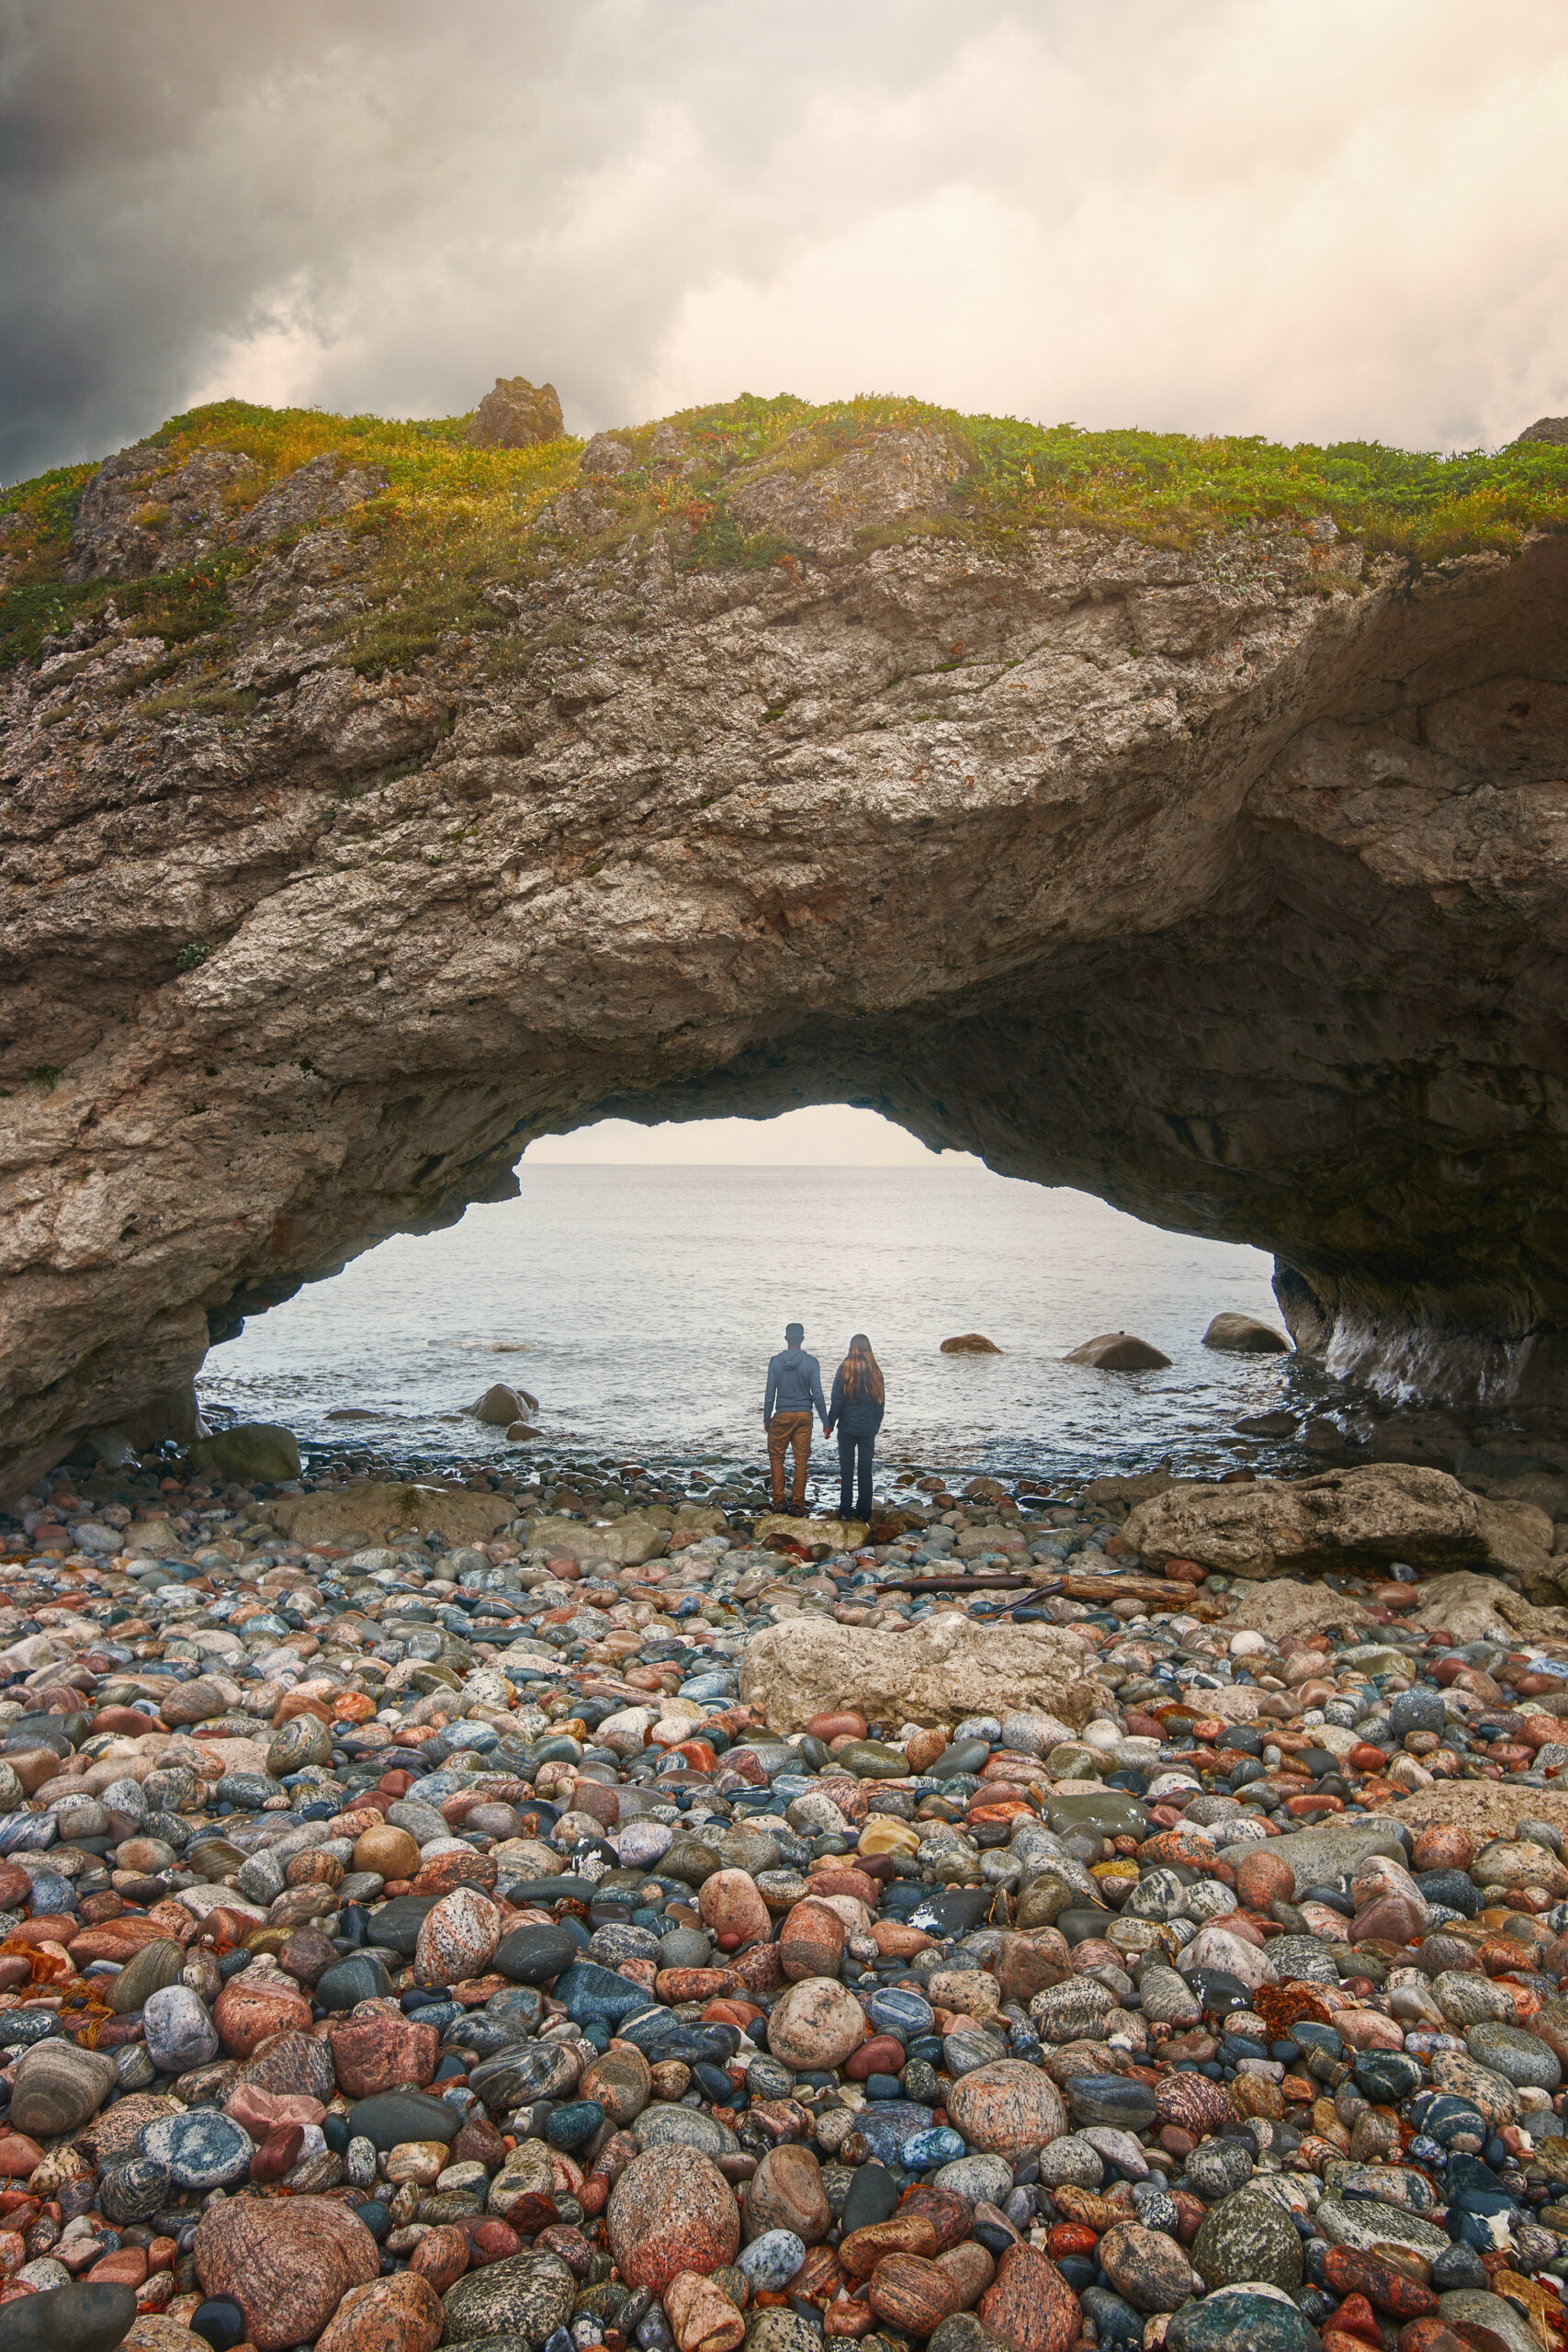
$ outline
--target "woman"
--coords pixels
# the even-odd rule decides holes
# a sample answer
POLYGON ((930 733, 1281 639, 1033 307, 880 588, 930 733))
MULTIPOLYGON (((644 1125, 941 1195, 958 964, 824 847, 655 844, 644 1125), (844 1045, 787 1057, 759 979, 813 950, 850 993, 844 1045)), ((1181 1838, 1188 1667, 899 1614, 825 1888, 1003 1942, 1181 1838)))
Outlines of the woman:
POLYGON ((885 1379, 865 1334, 857 1332, 852 1338, 847 1356, 834 1375, 826 1433, 830 1437, 837 1426, 840 1470, 840 1518, 848 1520, 852 1515, 868 1521, 872 1515, 873 1460, 875 1436, 882 1424, 885 1409, 885 1379))

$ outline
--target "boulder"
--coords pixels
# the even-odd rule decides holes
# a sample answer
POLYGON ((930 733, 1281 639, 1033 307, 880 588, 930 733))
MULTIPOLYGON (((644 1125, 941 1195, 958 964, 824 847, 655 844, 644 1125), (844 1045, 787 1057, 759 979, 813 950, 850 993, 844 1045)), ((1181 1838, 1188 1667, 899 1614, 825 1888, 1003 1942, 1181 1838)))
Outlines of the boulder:
POLYGON ((1531 1596, 1540 1598, 1558 1592, 1562 1564, 1554 1567, 1551 1559, 1555 1532, 1551 1519, 1533 1503, 1511 1498, 1506 1500, 1478 1496, 1474 1498, 1485 1543, 1486 1561, 1495 1568, 1518 1574, 1531 1596))
POLYGON ((301 1467, 298 1443, 291 1432, 280 1425, 259 1423, 240 1423, 197 1440, 189 1449, 187 1459, 192 1471, 217 1472, 225 1477, 245 1483, 282 1483, 299 1478, 301 1467))
POLYGON ((1066 1353, 1062 1361, 1106 1371, 1134 1371, 1168 1367, 1171 1360, 1150 1343, 1124 1331, 1096 1336, 1066 1353))
POLYGON ((1224 1311, 1213 1317, 1203 1335, 1201 1345, 1221 1351, 1259 1354, 1290 1352, 1290 1343, 1284 1336, 1271 1327, 1244 1314, 1224 1311))
POLYGON ((1095 1505, 1122 1505, 1130 1509, 1164 1492, 1174 1482, 1168 1458, 1152 1472, 1126 1476, 1110 1475, 1089 1481, 1080 1494, 1080 1502, 1095 1505))
POLYGON ((976 1332, 969 1332, 944 1339, 940 1344, 939 1351, 944 1354, 990 1354, 1003 1352, 997 1345, 983 1334, 976 1332))
POLYGON ((541 1519, 531 1528, 528 1538, 529 1553, 578 1559, 605 1559, 623 1566, 638 1566, 660 1556, 669 1546, 667 1532, 637 1515, 628 1515, 602 1526, 562 1519, 541 1519))
MULTIPOLYGON (((1134 1510, 1125 1525, 1126 1539, 1149 1561, 1188 1558, 1227 1575, 1259 1577, 1403 1561, 1416 1566, 1443 1566, 1494 1558, 1493 1542, 1508 1544, 1510 1566, 1524 1551, 1516 1507, 1489 1504, 1445 1473, 1415 1465, 1385 1464, 1329 1470, 1299 1481, 1267 1480, 1214 1486, 1180 1482, 1134 1510)), ((1530 1512, 1549 1531, 1545 1515, 1530 1512)))
POLYGON ((1461 1570, 1426 1581, 1421 1586, 1418 1604, 1407 1622, 1425 1630, 1448 1630, 1458 1645, 1483 1640, 1499 1640, 1510 1647, 1519 1636, 1537 1639, 1568 1635, 1568 1608, 1537 1606, 1494 1577, 1461 1570))
POLYGON ((897 1635, 803 1615, 761 1630, 746 1644, 739 1673, 740 1700, 762 1713, 770 1728, 781 1733, 803 1729, 815 1715, 853 1709, 866 1718, 935 1725, 953 1723, 967 1715, 1043 1708, 1079 1730, 1110 1693, 1085 1671, 1086 1650, 1063 1629, 1049 1625, 981 1626, 958 1614, 942 1613, 897 1635))
POLYGON ((464 1411, 485 1424, 504 1428, 525 1419, 527 1414, 537 1410, 537 1399, 525 1392, 518 1391, 504 1384, 495 1384, 464 1411))
POLYGON ((522 1419, 511 1423, 506 1427, 504 1434, 508 1442, 521 1442, 537 1440, 542 1436, 541 1430, 522 1419))
POLYGON ((476 447, 523 449, 563 436, 564 428, 559 399, 552 384, 536 386, 520 375, 511 379, 497 378, 492 390, 482 398, 467 431, 468 443, 476 447))
POLYGON ((289 1540, 305 1544, 332 1540, 355 1530, 371 1544, 380 1544, 391 1531, 416 1530, 421 1535, 438 1531, 452 1544, 484 1542, 514 1515, 510 1498, 462 1488, 412 1482, 368 1481, 355 1486, 276 1500, 268 1507, 272 1524, 289 1540))
MULTIPOLYGON (((1510 1791, 1506 1783, 1453 1782, 1416 1791, 1393 1802, 1388 1809, 1416 1834, 1432 1827, 1455 1828, 1472 1836, 1478 1847, 1495 1839, 1513 1838, 1526 1809, 1521 1793, 1510 1791)), ((1529 1789, 1527 1817, 1551 1825, 1568 1842, 1568 1788, 1529 1789)))
POLYGON ((852 1551, 865 1543, 869 1530, 865 1521, 835 1518, 799 1519, 784 1513, 770 1513, 759 1517, 754 1523, 753 1534, 756 1544, 764 1544, 771 1535, 787 1536, 791 1542, 813 1550, 822 1547, 832 1553, 852 1551))
POLYGON ((1248 1590, 1224 1623, 1227 1634, 1244 1631, 1265 1633, 1274 1641, 1294 1634, 1313 1634, 1333 1625, 1353 1627, 1376 1624, 1366 1601, 1354 1600, 1323 1584, 1309 1584, 1283 1577, 1269 1583, 1267 1589, 1248 1590))

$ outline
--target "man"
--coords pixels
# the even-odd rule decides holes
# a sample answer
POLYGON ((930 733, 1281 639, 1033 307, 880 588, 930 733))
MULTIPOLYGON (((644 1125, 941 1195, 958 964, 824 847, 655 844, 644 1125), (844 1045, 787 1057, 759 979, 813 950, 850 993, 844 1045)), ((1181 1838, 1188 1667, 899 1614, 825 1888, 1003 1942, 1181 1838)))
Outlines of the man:
POLYGON ((770 1359, 762 1415, 767 1433, 773 1510, 784 1510, 784 1487, 785 1449, 793 1450, 793 1479, 790 1510, 797 1516, 805 1510, 807 1479, 811 1443, 813 1407, 826 1428, 828 1418, 818 1360, 803 1351, 804 1328, 797 1321, 786 1326, 784 1350, 770 1359))

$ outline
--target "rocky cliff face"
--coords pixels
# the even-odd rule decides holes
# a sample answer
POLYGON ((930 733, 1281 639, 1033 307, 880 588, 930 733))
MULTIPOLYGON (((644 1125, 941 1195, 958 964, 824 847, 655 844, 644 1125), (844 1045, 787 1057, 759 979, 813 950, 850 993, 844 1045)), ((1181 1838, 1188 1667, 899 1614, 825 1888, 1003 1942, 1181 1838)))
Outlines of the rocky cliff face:
POLYGON ((860 1101, 1011 1174, 1086 1187, 1156 1222, 1273 1249, 1280 1303, 1299 1346, 1334 1367, 1445 1395, 1562 1394, 1567 1323, 1568 538, 1412 570, 1317 525, 1244 527, 1175 552, 1102 530, 1038 528, 996 545, 946 529, 963 513, 962 457, 925 428, 875 435, 822 464, 786 455, 735 473, 734 519, 781 542, 775 561, 682 570, 682 526, 615 530, 651 472, 685 494, 678 435, 661 458, 565 486, 480 594, 482 620, 389 664, 354 657, 369 620, 389 631, 414 580, 388 581, 372 477, 317 460, 244 503, 244 459, 206 461, 149 502, 146 451, 109 462, 84 503, 71 563, 83 580, 151 573, 178 546, 250 548, 211 627, 175 647, 105 605, 4 683, 1 1458, 16 1485, 90 1429, 181 1388, 217 1336, 393 1231, 429 1230, 512 1190, 529 1137, 608 1114, 650 1120, 860 1101))

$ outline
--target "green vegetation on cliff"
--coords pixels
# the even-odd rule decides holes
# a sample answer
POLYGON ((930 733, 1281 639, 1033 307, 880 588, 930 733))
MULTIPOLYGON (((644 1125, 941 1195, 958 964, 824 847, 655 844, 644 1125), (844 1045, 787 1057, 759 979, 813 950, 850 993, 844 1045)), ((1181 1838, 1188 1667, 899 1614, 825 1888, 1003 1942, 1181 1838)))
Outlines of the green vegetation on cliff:
MULTIPOLYGON (((1257 438, 1039 427, 1012 419, 963 415, 906 399, 871 397, 824 405, 749 396, 617 434, 633 451, 632 470, 592 484, 598 521, 552 508, 557 493, 577 486, 582 442, 566 438, 522 450, 472 448, 465 418, 409 423, 220 402, 170 419, 150 441, 149 520, 156 529, 156 481, 204 447, 241 453, 254 461, 233 516, 273 483, 323 452, 381 473, 386 490, 355 513, 344 527, 378 536, 382 555, 370 585, 376 610, 347 632, 346 657, 370 667, 430 650, 446 628, 471 626, 483 580, 536 576, 567 544, 602 548, 662 532, 685 569, 787 561, 784 544, 745 535, 726 511, 728 484, 769 462, 805 472, 886 429, 924 426, 949 436, 967 469, 947 510, 873 533, 874 540, 936 533, 1001 550, 1030 530, 1076 526, 1178 548, 1256 524, 1301 527, 1328 517, 1343 535, 1423 565, 1482 551, 1511 552, 1530 531, 1568 528, 1568 448, 1526 442, 1489 454, 1405 453, 1371 442, 1284 447, 1257 438), (682 463, 660 464, 673 435, 682 463)), ((63 468, 0 493, 0 666, 35 652, 42 636, 107 603, 175 644, 203 634, 222 617, 228 577, 258 557, 218 543, 205 560, 131 582, 70 582, 65 577, 73 524, 92 465, 63 468)))

